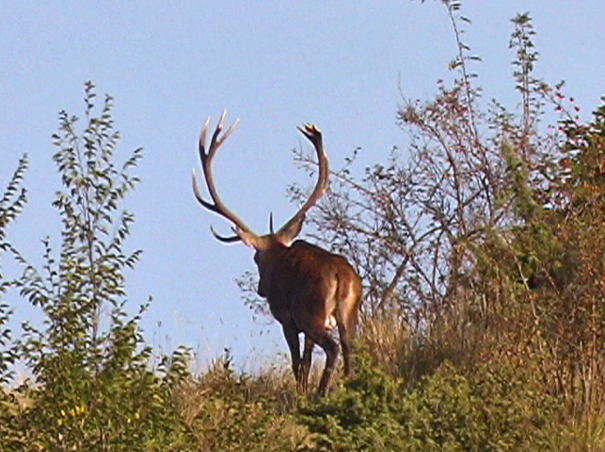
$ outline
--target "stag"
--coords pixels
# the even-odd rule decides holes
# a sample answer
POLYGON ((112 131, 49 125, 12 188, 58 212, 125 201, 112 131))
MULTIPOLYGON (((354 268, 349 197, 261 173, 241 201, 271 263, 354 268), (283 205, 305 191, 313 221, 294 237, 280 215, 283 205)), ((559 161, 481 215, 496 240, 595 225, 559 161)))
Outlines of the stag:
POLYGON ((346 376, 350 375, 352 343, 355 333, 361 297, 361 282, 359 276, 345 258, 302 240, 294 240, 300 232, 306 212, 318 201, 326 190, 329 170, 320 130, 310 123, 297 128, 314 146, 318 159, 318 179, 310 196, 295 214, 276 233, 270 216, 270 234, 257 235, 223 204, 216 190, 212 173, 212 161, 218 149, 232 132, 237 124, 237 120, 222 134, 226 113, 224 111, 206 149, 206 139, 210 118, 204 123, 199 142, 199 151, 204 177, 211 200, 207 201, 201 196, 195 170, 193 172, 193 190, 196 198, 203 207, 224 217, 232 223, 233 236, 225 237, 210 229, 216 239, 224 243, 242 242, 255 250, 254 258, 259 274, 258 294, 267 300, 272 314, 282 326, 283 332, 291 353, 292 367, 299 391, 306 394, 314 344, 319 345, 325 352, 326 360, 317 393, 321 396, 326 394, 338 357, 338 345, 330 333, 334 326, 338 328, 344 363, 344 372, 346 376), (301 359, 299 333, 304 333, 304 350, 301 359))

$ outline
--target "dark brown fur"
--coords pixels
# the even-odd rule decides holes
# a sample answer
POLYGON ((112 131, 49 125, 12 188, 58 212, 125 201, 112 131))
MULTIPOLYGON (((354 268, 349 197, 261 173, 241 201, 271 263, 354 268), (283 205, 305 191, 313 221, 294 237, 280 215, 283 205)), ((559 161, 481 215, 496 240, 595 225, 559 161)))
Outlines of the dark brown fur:
POLYGON ((259 271, 260 278, 258 293, 268 301, 272 314, 281 324, 291 353, 293 370, 300 389, 305 393, 308 388, 308 379, 314 344, 318 344, 326 352, 326 364, 319 385, 318 394, 323 395, 327 392, 329 381, 338 357, 338 345, 332 337, 327 326, 329 316, 334 316, 339 333, 344 360, 345 375, 349 375, 351 368, 351 343, 354 338, 361 296, 361 280, 344 257, 329 252, 319 247, 298 239, 289 248, 270 236, 264 236, 272 242, 265 250, 256 251, 255 258, 259 271), (300 355, 299 333, 305 333, 305 345, 302 359, 300 355))

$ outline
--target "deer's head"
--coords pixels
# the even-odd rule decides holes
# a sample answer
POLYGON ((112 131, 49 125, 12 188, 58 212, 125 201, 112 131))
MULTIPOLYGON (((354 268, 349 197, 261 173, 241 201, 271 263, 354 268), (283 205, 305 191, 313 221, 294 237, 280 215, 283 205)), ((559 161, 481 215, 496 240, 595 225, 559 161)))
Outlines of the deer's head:
POLYGON ((287 249, 300 232, 306 212, 317 202, 326 190, 328 179, 328 160, 323 147, 321 131, 313 125, 307 123, 297 129, 311 142, 317 152, 319 172, 317 181, 313 191, 307 200, 291 218, 281 227, 277 231, 273 230, 272 216, 270 219, 270 232, 262 236, 255 233, 237 216, 223 204, 217 192, 212 175, 212 162, 217 150, 233 131, 238 122, 236 121, 222 134, 226 113, 224 111, 212 136, 208 147, 206 147, 206 140, 210 119, 209 117, 204 124, 199 141, 199 153, 204 177, 211 201, 206 201, 201 194, 195 170, 192 179, 194 194, 199 203, 207 209, 224 217, 232 223, 233 236, 224 236, 217 233, 211 227, 211 232, 217 240, 225 243, 242 242, 255 249, 254 259, 259 270, 260 280, 258 293, 262 296, 266 296, 268 286, 273 266, 278 264, 280 250, 287 249))

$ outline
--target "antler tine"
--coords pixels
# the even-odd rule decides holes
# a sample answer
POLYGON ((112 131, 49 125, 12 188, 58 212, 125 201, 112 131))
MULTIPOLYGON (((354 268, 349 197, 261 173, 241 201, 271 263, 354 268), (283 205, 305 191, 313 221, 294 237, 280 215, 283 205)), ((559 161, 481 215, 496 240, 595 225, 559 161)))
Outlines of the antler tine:
POLYGON ((203 197, 200 190, 195 168, 192 173, 192 184, 195 197, 202 206, 224 217, 233 223, 235 236, 225 237, 218 234, 211 228, 212 234, 219 240, 225 242, 233 242, 241 240, 238 231, 244 231, 251 234, 250 229, 232 212, 225 206, 219 197, 215 187, 211 168, 212 162, 217 150, 230 134, 231 134, 240 120, 236 120, 222 136, 220 135, 222 130, 227 112, 224 110, 213 133, 207 152, 206 149, 206 137, 210 121, 208 117, 202 128, 199 141, 199 153, 205 180, 212 202, 206 201, 203 197))
POLYGON ((223 128, 224 122, 226 115, 226 110, 223 110, 211 139, 210 145, 208 150, 207 157, 210 161, 212 159, 216 152, 218 148, 223 142, 219 139, 219 135, 223 128))
POLYGON ((196 171, 193 168, 192 173, 192 186, 194 193, 194 195, 198 202, 208 209, 217 213, 218 213, 215 205, 204 200, 202 195, 199 189, 199 185, 196 171))
MULTIPOLYGON (((212 151, 212 145, 215 141, 214 136, 211 142, 211 148, 206 154, 206 137, 211 118, 207 117, 202 127, 198 145, 200 160, 205 169, 207 159, 209 165, 215 151, 212 151)), ((192 186, 196 200, 206 208, 216 213, 220 213, 217 209, 216 205, 204 200, 200 190, 195 167, 192 171, 192 186)), ((220 132, 221 123, 220 120, 217 126, 217 131, 220 132)), ((226 111, 225 109, 220 119, 224 119, 226 111)))
MULTIPOLYGON (((233 131, 238 124, 239 123, 239 119, 238 117, 231 125, 223 135, 222 137, 218 138, 217 145, 216 147, 220 146, 229 136, 233 131)), ((226 109, 221 117, 220 123, 221 131, 222 129, 223 124, 225 113, 226 115, 226 109)))
POLYGON ((241 237, 237 234, 236 228, 232 228, 232 229, 235 233, 235 235, 227 237, 221 235, 216 232, 212 226, 210 226, 210 228, 211 232, 216 239, 222 242, 227 243, 232 243, 236 242, 241 241, 241 237))
POLYGON ((270 212, 269 221, 269 226, 270 234, 274 234, 273 216, 272 212, 270 212))
POLYGON ((235 128, 239 123, 239 119, 236 119, 222 136, 218 138, 217 145, 216 143, 216 148, 217 148, 222 145, 222 144, 229 136, 233 131, 235 128))
POLYGON ((199 141, 199 149, 200 157, 204 160, 206 156, 205 149, 206 136, 208 128, 210 121, 210 117, 208 117, 204 123, 200 136, 199 141))
POLYGON ((276 235, 279 235, 282 241, 288 243, 296 237, 302 228, 302 223, 306 213, 321 197, 324 193, 327 187, 329 171, 329 166, 327 156, 324 149, 321 131, 313 124, 307 123, 297 128, 313 145, 317 153, 319 170, 318 171, 318 178, 314 189, 307 201, 303 204, 292 218, 280 228, 276 235))

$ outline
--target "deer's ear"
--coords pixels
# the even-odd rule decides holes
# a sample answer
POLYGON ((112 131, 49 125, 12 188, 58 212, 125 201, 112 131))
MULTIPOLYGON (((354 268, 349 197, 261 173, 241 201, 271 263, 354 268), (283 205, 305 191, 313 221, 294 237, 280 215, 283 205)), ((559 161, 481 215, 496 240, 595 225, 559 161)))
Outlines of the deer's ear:
POLYGON ((243 242, 246 245, 253 248, 257 251, 265 251, 271 248, 275 240, 274 236, 270 235, 259 236, 251 232, 247 231, 237 230, 236 232, 239 237, 243 242))
POLYGON ((259 237, 253 233, 246 231, 240 230, 236 230, 236 232, 239 237, 246 246, 251 247, 256 249, 258 244, 257 242, 258 242, 259 237))
POLYGON ((298 216, 295 220, 286 225, 275 234, 276 239, 285 246, 289 246, 300 233, 302 229, 303 221, 304 223, 305 214, 303 214, 298 216))

